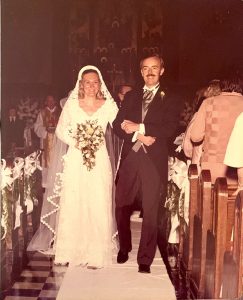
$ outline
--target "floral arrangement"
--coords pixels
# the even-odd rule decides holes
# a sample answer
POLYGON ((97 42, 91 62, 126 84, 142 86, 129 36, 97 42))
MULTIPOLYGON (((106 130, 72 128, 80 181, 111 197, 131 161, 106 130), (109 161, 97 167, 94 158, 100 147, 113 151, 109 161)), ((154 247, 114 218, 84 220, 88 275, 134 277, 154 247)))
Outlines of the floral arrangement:
POLYGON ((98 124, 98 120, 87 120, 86 123, 79 124, 78 123, 76 128, 75 129, 69 128, 69 135, 76 140, 76 147, 81 151, 83 158, 83 165, 87 166, 86 167, 89 172, 95 165, 95 161, 96 153, 99 149, 104 143, 104 133, 102 127, 98 124))
POLYGON ((25 99, 21 99, 18 105, 18 108, 17 113, 20 119, 26 121, 28 125, 34 123, 36 119, 39 112, 38 105, 38 101, 33 101, 28 97, 25 99))
MULTIPOLYGON (((188 216, 189 212, 189 189, 188 172, 188 168, 190 161, 186 162, 177 158, 175 153, 175 157, 169 157, 168 164, 168 176, 167 195, 166 199, 165 206, 168 210, 170 214, 171 223, 171 227, 169 236, 168 241, 170 243, 179 243, 179 230, 180 224, 188 224, 189 220, 188 216)), ((178 146, 175 152, 180 152, 182 149, 182 145, 184 134, 181 134, 175 138, 174 144, 178 146)), ((184 230, 186 230, 186 226, 183 226, 184 230)))
POLYGON ((33 210, 33 206, 38 204, 36 187, 40 181, 37 177, 39 173, 36 171, 41 170, 39 157, 41 152, 37 151, 32 153, 25 158, 17 157, 14 159, 12 167, 7 166, 6 162, 3 158, 1 161, 1 166, 0 170, 1 178, 1 185, 0 185, 2 201, 1 202, 1 240, 6 239, 7 243, 11 241, 12 230, 20 226, 20 216, 23 211, 24 205, 27 209, 27 213, 31 213, 33 210), (12 210, 15 208, 15 211, 12 210), (12 217, 15 216, 15 219, 12 217))
POLYGON ((164 95, 165 97, 165 92, 163 91, 161 91, 160 94, 161 99, 163 99, 164 95))

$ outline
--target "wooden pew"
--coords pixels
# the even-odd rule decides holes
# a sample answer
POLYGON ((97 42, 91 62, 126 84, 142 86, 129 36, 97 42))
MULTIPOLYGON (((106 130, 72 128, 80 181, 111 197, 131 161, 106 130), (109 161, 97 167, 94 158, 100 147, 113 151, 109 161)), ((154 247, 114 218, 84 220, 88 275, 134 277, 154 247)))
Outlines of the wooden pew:
POLYGON ((224 257, 224 253, 230 249, 231 245, 231 236, 234 220, 234 203, 235 197, 233 193, 236 189, 236 185, 227 186, 226 178, 219 178, 216 182, 215 187, 211 182, 211 178, 209 170, 203 170, 198 179, 195 166, 191 165, 189 169, 190 191, 190 209, 188 235, 181 238, 183 245, 183 251, 180 256, 182 261, 182 265, 187 266, 187 271, 190 282, 190 287, 192 294, 197 298, 202 298, 206 297, 215 298, 219 297, 222 281, 222 268, 224 257), (212 272, 212 266, 216 265, 217 267, 212 272), (216 228, 218 228, 217 236, 215 236, 216 228))
MULTIPOLYGON (((234 193, 237 187, 236 185, 231 185, 227 186, 226 178, 219 178, 212 186, 210 172, 204 169, 198 177, 196 164, 189 167, 188 175, 190 183, 189 225, 186 233, 181 228, 180 233, 180 245, 179 249, 180 265, 187 275, 190 280, 190 288, 194 297, 201 298, 205 297, 216 298, 220 296, 222 285, 222 277, 225 277, 223 270, 229 251, 232 251, 232 243, 231 238, 235 212, 235 197, 234 193)), ((224 290, 227 290, 226 283, 224 290)), ((238 258, 238 262, 243 259, 238 258)), ((233 248, 236 249, 236 245, 233 248)))
POLYGON ((192 269, 193 251, 193 235, 194 221, 194 217, 197 213, 198 207, 197 201, 198 193, 198 186, 199 176, 198 172, 197 165, 191 163, 188 170, 188 175, 190 186, 190 198, 195 200, 189 202, 189 223, 186 227, 185 222, 180 220, 180 230, 179 253, 180 265, 183 272, 186 272, 186 277, 188 277, 192 269))
POLYGON ((233 232, 233 240, 232 247, 230 251, 226 251, 223 263, 222 286, 222 297, 232 299, 242 299, 243 295, 243 190, 237 196, 235 203, 235 214, 233 232))
POLYGON ((236 186, 227 186, 226 178, 217 178, 213 192, 214 206, 213 212, 214 212, 213 226, 208 233, 207 245, 206 266, 205 289, 204 298, 217 298, 221 297, 231 299, 242 296, 242 284, 239 283, 242 277, 242 246, 240 246, 243 238, 242 233, 242 201, 239 194, 236 200, 232 193, 233 189, 236 189, 236 186), (234 227, 233 241, 231 243, 231 234, 229 238, 229 234, 234 227), (232 200, 233 202, 233 215, 231 214, 232 210, 232 200), (241 295, 240 293, 238 289, 241 289, 241 295), (229 249, 229 245, 233 246, 229 249))
POLYGON ((205 288, 204 294, 205 298, 219 298, 221 289, 223 268, 224 254, 226 250, 227 232, 227 227, 229 226, 227 223, 227 210, 228 192, 228 188, 226 178, 217 178, 214 187, 212 191, 211 212, 211 222, 210 227, 207 233, 206 257, 205 288))
POLYGON ((235 295, 239 298, 243 296, 243 191, 240 191, 240 192, 237 196, 235 204, 235 215, 233 241, 233 248, 232 255, 237 267, 237 295, 235 295))
POLYGON ((204 298, 205 282, 205 275, 206 249, 207 233, 210 228, 211 221, 211 186, 212 188, 210 170, 202 170, 202 171, 199 177, 198 186, 198 190, 197 199, 191 199, 191 201, 196 201, 197 205, 197 210, 193 217, 194 218, 193 231, 192 254, 192 267, 190 273, 191 290, 193 295, 197 298, 204 298))

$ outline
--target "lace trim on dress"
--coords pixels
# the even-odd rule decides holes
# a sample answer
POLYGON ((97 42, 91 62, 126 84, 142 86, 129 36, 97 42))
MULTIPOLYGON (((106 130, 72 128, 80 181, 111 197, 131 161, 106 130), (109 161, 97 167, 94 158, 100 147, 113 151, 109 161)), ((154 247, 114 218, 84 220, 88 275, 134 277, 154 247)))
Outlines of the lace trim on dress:
POLYGON ((50 211, 42 216, 40 222, 44 225, 53 233, 53 237, 50 241, 50 246, 49 244, 50 248, 52 244, 55 240, 56 238, 56 232, 55 228, 51 227, 51 226, 48 222, 48 218, 52 215, 56 213, 60 210, 60 205, 53 201, 54 199, 59 198, 60 198, 62 186, 62 177, 63 173, 57 173, 55 179, 53 191, 53 194, 47 197, 46 201, 53 205, 54 209, 50 211))

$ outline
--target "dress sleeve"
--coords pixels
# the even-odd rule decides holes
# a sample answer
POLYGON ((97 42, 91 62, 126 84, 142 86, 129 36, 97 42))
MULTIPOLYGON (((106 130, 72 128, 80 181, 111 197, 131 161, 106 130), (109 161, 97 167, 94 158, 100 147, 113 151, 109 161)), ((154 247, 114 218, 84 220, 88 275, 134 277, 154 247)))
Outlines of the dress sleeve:
POLYGON ((34 125, 34 131, 39 138, 45 139, 47 135, 47 131, 45 126, 44 125, 42 115, 42 113, 40 112, 37 117, 36 121, 34 125))
POLYGON ((192 158, 193 152, 193 145, 191 139, 191 131, 196 115, 196 113, 195 113, 188 125, 186 129, 185 134, 183 141, 182 146, 184 153, 188 158, 192 158))
POLYGON ((56 129, 56 134, 59 139, 63 142, 70 146, 72 146, 74 147, 76 142, 75 142, 74 138, 71 137, 69 133, 69 129, 72 128, 72 123, 71 114, 70 105, 67 103, 64 107, 60 116, 56 129))
POLYGON ((191 129, 191 140, 194 142, 201 142, 204 138, 205 134, 206 114, 206 99, 202 104, 196 116, 191 129))
POLYGON ((108 121, 112 127, 112 124, 114 120, 115 119, 118 112, 118 108, 117 105, 114 100, 110 99, 109 101, 108 110, 108 121))

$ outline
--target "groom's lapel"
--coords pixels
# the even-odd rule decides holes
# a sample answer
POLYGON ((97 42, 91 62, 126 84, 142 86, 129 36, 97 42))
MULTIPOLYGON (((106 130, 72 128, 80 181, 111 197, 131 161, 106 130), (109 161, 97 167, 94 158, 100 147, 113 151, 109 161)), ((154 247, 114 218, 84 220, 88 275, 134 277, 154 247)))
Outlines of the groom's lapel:
POLYGON ((157 110, 160 109, 161 105, 162 104, 164 100, 164 96, 161 95, 161 91, 162 91, 160 87, 155 95, 153 100, 149 106, 148 111, 145 117, 145 120, 149 119, 150 117, 152 118, 155 112, 156 114, 157 112, 157 110))

